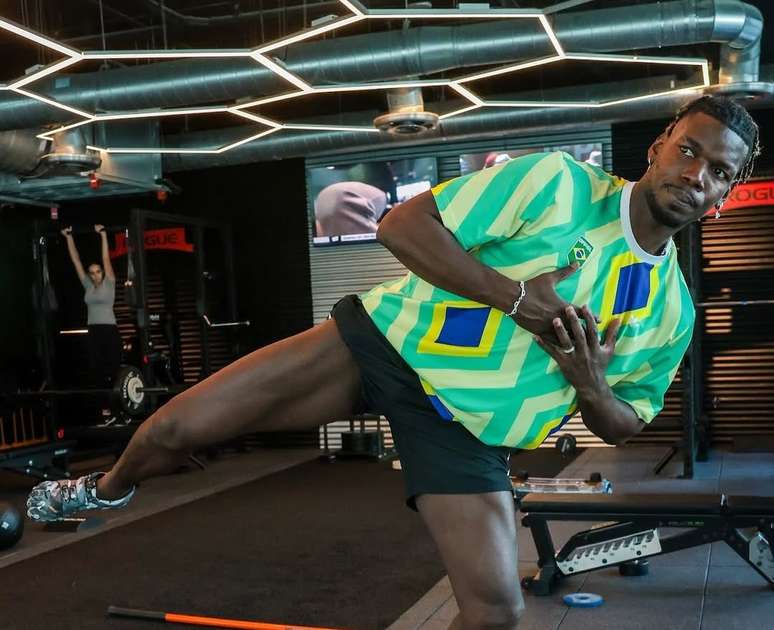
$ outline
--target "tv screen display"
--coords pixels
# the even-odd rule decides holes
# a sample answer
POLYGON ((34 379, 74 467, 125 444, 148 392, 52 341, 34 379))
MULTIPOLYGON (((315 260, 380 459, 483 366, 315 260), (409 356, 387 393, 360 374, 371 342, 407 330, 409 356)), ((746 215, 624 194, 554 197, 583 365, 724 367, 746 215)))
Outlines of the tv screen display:
POLYGON ((435 158, 425 157, 398 160, 366 162, 307 168, 307 186, 313 230, 313 243, 317 246, 324 246, 375 241, 378 224, 393 207, 430 188, 437 183, 437 167, 435 158))
POLYGON ((581 144, 545 146, 504 151, 490 151, 481 153, 465 154, 460 155, 460 165, 461 175, 493 166, 527 154, 538 152, 563 151, 573 156, 576 160, 602 167, 602 143, 588 143, 581 144))

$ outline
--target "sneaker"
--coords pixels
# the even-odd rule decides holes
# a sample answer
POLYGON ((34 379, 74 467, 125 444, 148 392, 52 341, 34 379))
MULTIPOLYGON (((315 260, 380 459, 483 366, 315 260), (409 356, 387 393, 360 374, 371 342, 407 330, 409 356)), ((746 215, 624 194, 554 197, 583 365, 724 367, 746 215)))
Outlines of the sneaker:
POLYGON ((46 481, 35 486, 31 491, 27 501, 27 516, 32 520, 41 522, 60 521, 78 512, 96 509, 114 509, 126 506, 134 494, 134 488, 126 495, 120 499, 110 500, 99 499, 96 495, 97 480, 106 473, 97 472, 72 480, 46 481))

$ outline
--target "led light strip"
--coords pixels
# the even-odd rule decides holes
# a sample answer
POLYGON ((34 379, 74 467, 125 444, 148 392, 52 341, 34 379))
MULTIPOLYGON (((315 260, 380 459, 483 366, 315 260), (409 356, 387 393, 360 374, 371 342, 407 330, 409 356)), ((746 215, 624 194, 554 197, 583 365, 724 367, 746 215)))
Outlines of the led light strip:
POLYGON ((55 41, 38 34, 24 27, 4 18, 0 18, 0 27, 21 37, 35 42, 46 47, 57 51, 68 56, 80 56, 80 52, 55 41))
POLYGON ((598 102, 594 101, 504 101, 484 101, 484 106, 491 107, 524 108, 536 107, 559 108, 567 108, 588 107, 592 108, 601 106, 598 102))
POLYGON ((463 86, 458 84, 457 82, 451 82, 448 86, 456 91, 461 95, 466 98, 472 103, 477 106, 481 106, 485 103, 483 100, 463 86))
POLYGON ((240 110, 261 105, 284 100, 287 100, 305 95, 311 92, 302 91, 284 94, 260 99, 239 104, 231 107, 235 110, 240 110))
POLYGON ((446 87, 450 85, 451 80, 419 80, 415 81, 390 82, 355 84, 342 86, 316 87, 312 89, 312 93, 334 93, 356 91, 367 91, 419 87, 446 87))
POLYGON ((38 94, 19 88, 9 88, 10 90, 21 95, 40 101, 47 104, 70 112, 87 119, 92 119, 93 115, 78 109, 63 104, 38 94))
POLYGON ((499 19, 503 18, 514 19, 539 19, 543 16, 542 12, 528 9, 521 10, 517 9, 493 9, 484 11, 480 10, 448 9, 440 9, 429 11, 422 9, 372 9, 365 15, 366 19, 398 19, 409 18, 432 19, 468 19, 472 18, 491 19, 499 19))
POLYGON ((703 89, 709 86, 703 83, 696 85, 673 89, 660 92, 637 96, 633 97, 629 97, 612 101, 601 102, 598 107, 605 107, 642 100, 648 98, 655 98, 677 93, 690 92, 703 89))
POLYGON ((171 50, 127 51, 97 51, 83 52, 81 57, 85 60, 102 60, 143 59, 210 58, 245 58, 251 56, 251 51, 243 49, 216 49, 184 50, 176 49, 171 50))
POLYGON ((505 66, 488 71, 466 76, 456 80, 457 83, 461 83, 473 81, 498 75, 517 71, 532 67, 554 63, 567 57, 558 56, 545 57, 512 65, 505 66))
POLYGON ((100 147, 92 145, 87 145, 87 148, 92 150, 97 151, 115 154, 171 154, 175 153, 180 154, 216 154, 220 152, 218 149, 198 149, 176 148, 120 148, 100 147))
POLYGON ((339 131, 348 131, 374 133, 372 132, 380 133, 377 128, 370 126, 357 126, 335 125, 313 124, 283 124, 281 128, 292 130, 316 130, 339 131))
POLYGON ((255 115, 251 113, 247 112, 234 108, 229 108, 230 113, 231 113, 256 122, 272 127, 277 128, 281 128, 282 124, 267 118, 255 115))
POLYGON ((41 78, 47 76, 76 63, 81 60, 81 56, 72 56, 48 65, 44 68, 12 83, 7 87, 10 89, 20 88, 41 78))
POLYGON ((89 117, 89 118, 70 124, 50 130, 50 131, 39 134, 35 137, 46 140, 51 140, 54 134, 62 132, 88 124, 92 122, 93 117, 89 117))
POLYGON ((313 88, 294 74, 288 71, 272 60, 256 52, 251 54, 252 58, 263 65, 277 75, 301 89, 302 92, 310 92, 313 88))
POLYGON ((367 16, 360 14, 355 15, 333 21, 315 28, 275 41, 267 45, 260 46, 253 51, 254 53, 261 54, 299 42, 310 38, 342 27, 366 19, 367 16))
POLYGON ((105 114, 89 115, 88 119, 53 129, 44 133, 36 135, 39 138, 49 140, 56 134, 68 130, 87 124, 108 121, 164 117, 183 115, 192 115, 218 113, 233 113, 229 107, 225 106, 210 106, 212 107, 185 108, 170 110, 158 109, 160 110, 150 110, 139 112, 128 112, 117 114, 105 114))
POLYGON ((228 145, 226 145, 218 149, 217 153, 222 153, 242 145, 249 142, 259 139, 275 132, 279 131, 283 127, 276 127, 260 133, 238 141, 228 145))
POLYGON ((483 101, 481 104, 474 104, 439 116, 439 120, 442 120, 450 118, 472 110, 478 109, 484 105, 483 101))

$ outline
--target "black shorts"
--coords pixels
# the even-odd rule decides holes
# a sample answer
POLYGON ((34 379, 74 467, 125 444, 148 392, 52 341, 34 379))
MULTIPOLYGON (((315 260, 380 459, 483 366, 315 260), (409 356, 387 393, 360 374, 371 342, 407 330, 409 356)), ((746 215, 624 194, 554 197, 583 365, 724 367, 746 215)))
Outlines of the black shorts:
POLYGON ((407 505, 416 511, 415 498, 422 494, 471 494, 512 490, 508 475, 511 448, 486 445, 469 432, 462 424, 442 419, 433 407, 423 389, 416 374, 390 344, 373 322, 357 296, 350 295, 337 302, 331 313, 341 335, 360 368, 365 410, 384 415, 388 420, 400 459, 406 485, 407 505))

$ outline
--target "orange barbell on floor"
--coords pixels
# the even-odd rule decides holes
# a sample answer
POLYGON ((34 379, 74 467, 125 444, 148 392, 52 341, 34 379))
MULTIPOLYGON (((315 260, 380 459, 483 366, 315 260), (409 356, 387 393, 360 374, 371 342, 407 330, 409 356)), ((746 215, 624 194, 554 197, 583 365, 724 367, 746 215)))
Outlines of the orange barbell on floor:
POLYGON ((335 630, 337 629, 272 623, 253 621, 228 619, 215 617, 190 615, 126 608, 110 605, 108 609, 108 615, 142 619, 156 620, 172 623, 244 630, 335 630))

